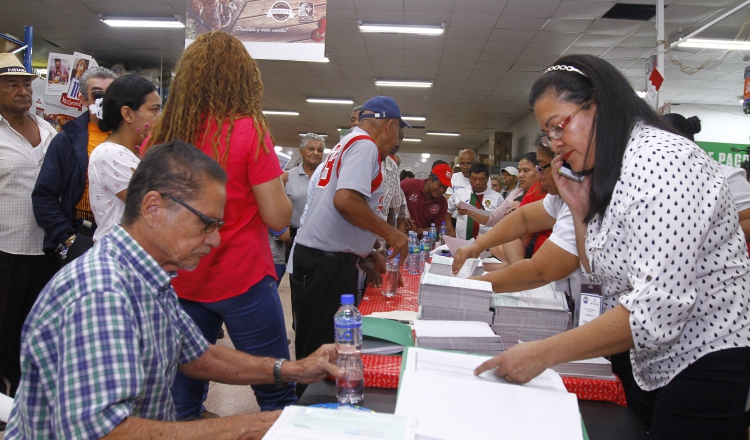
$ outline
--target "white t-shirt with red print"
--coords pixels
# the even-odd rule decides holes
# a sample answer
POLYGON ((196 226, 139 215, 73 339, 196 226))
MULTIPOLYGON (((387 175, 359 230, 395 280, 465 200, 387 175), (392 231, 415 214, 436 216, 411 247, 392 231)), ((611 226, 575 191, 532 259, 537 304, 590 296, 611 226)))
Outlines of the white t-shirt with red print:
POLYGON ((98 227, 93 238, 95 242, 111 231, 114 224, 119 224, 125 208, 125 202, 118 198, 116 194, 128 188, 131 177, 140 160, 134 153, 124 146, 110 142, 104 142, 96 147, 90 156, 88 172, 90 205, 98 227))

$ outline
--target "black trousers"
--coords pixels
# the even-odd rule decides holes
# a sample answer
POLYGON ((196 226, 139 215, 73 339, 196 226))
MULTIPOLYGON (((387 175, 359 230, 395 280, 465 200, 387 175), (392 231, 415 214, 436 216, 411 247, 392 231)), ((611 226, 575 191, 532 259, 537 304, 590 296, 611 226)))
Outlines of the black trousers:
POLYGON ((65 259, 62 259, 59 254, 55 255, 61 268, 75 260, 90 249, 94 244, 93 239, 93 235, 96 229, 96 224, 92 227, 87 227, 80 223, 80 220, 76 220, 76 228, 77 236, 75 241, 71 247, 69 248, 65 259))
MULTIPOLYGON (((11 385, 9 396, 14 396, 20 380, 20 357, 21 335, 23 324, 39 293, 55 273, 59 266, 55 257, 50 255, 21 255, 11 254, 0 251, 0 377, 5 377, 10 381, 11 385)), ((4 385, 0 387, 0 392, 5 392, 4 385)))
MULTIPOLYGON (((333 254, 306 247, 297 243, 293 257, 293 272, 290 277, 292 306, 295 325, 295 355, 298 360, 308 356, 324 344, 334 342, 334 331, 333 318, 341 303, 341 294, 356 294, 358 273, 356 265, 357 256, 350 254, 333 254)), ((296 393, 300 396, 306 387, 298 383, 296 393)))
POLYGON ((627 405, 651 426, 651 433, 662 440, 719 439, 723 440, 748 439, 749 413, 745 411, 750 385, 750 346, 722 350, 705 355, 674 377, 667 385, 652 391, 643 391, 634 381, 630 386, 627 405))

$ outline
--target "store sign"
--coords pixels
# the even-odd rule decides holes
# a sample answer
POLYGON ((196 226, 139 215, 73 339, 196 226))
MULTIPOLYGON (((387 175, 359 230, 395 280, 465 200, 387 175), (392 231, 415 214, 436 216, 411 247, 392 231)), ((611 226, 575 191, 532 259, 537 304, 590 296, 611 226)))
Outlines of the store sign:
POLYGON ((748 144, 742 144, 722 143, 697 141, 696 143, 714 159, 721 164, 734 167, 740 167, 742 162, 749 159, 748 153, 739 150, 744 150, 748 148, 748 144))
POLYGON ((199 34, 215 30, 223 30, 240 39, 254 59, 317 61, 325 59, 326 3, 315 3, 311 1, 249 0, 234 0, 230 2, 223 0, 190 0, 188 4, 186 18, 186 46, 192 43, 199 34))
POLYGON ((59 131, 65 123, 77 117, 84 111, 81 100, 79 99, 80 85, 79 80, 82 74, 90 68, 99 66, 91 56, 75 52, 73 54, 49 53, 47 68, 48 72, 46 79, 39 78, 33 81, 32 86, 34 105, 32 110, 40 117, 47 121, 59 131))
POLYGON ((656 65, 657 63, 657 58, 655 54, 646 60, 645 69, 646 97, 647 102, 651 105, 652 108, 656 109, 658 104, 658 92, 664 80, 664 78, 659 71, 656 65))

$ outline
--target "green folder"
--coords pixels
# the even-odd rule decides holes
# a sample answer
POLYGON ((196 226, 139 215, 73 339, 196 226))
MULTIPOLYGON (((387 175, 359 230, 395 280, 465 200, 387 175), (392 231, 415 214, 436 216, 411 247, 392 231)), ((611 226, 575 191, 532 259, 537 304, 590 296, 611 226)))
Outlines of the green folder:
POLYGON ((393 320, 366 316, 362 318, 362 333, 365 338, 372 338, 388 342, 405 347, 409 347, 414 346, 411 327, 407 325, 393 320))

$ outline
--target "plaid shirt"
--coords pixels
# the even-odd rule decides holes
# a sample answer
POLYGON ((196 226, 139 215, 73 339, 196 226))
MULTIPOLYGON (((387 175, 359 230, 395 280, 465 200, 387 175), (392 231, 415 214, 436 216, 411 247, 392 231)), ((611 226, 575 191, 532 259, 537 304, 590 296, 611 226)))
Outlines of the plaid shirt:
POLYGON ((149 254, 120 226, 115 225, 113 231, 88 252, 60 271, 43 290, 24 324, 21 357, 23 375, 13 407, 5 439, 54 439, 101 438, 129 416, 168 421, 175 420, 176 414, 170 390, 178 365, 190 362, 201 356, 210 347, 192 320, 179 305, 170 279, 175 275, 165 272, 149 254))

